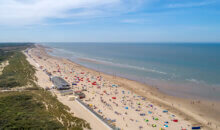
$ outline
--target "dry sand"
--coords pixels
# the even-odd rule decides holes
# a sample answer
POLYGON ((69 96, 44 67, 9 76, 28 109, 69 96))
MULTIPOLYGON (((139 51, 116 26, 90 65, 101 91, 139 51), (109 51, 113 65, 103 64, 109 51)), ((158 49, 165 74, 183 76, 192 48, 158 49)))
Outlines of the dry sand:
MULTIPOLYGON (((49 77, 41 69, 45 69, 50 72, 55 76, 60 76, 70 83, 74 82, 78 82, 76 86, 73 87, 74 90, 80 90, 86 87, 87 91, 85 91, 86 97, 83 101, 88 104, 103 117, 113 120, 115 125, 120 128, 128 130, 142 129, 158 129, 160 128, 172 130, 181 129, 191 129, 192 125, 199 125, 203 126, 203 129, 218 129, 217 125, 220 129, 220 119, 219 115, 220 111, 219 102, 209 101, 193 101, 189 99, 183 99, 166 95, 160 92, 156 89, 141 83, 123 78, 101 73, 84 67, 65 59, 49 56, 46 52, 44 47, 37 46, 29 51, 28 60, 30 63, 38 68, 37 75, 39 85, 43 87, 51 87, 52 83, 49 81, 49 77), (152 124, 156 124, 156 128, 152 128, 152 124), (163 127, 168 122, 168 128, 163 127), (92 86, 91 82, 96 82, 96 84, 92 86), (164 113, 163 110, 168 110, 168 113, 164 113), (178 119, 178 122, 174 122, 173 119, 178 119), (116 85, 119 87, 112 87, 112 85, 116 85), (112 97, 116 97, 116 99, 112 99, 112 97), (143 113, 143 117, 139 115, 143 113), (128 109, 124 108, 128 107, 128 109)), ((67 101, 68 97, 62 97, 54 91, 60 101, 71 108, 71 110, 75 115, 85 119, 90 123, 93 129, 104 129, 104 126, 100 125, 94 126, 94 124, 100 122, 95 119, 91 120, 84 116, 86 112, 73 107, 75 102, 67 101), (78 114, 76 113, 81 113, 82 115, 78 114)))
POLYGON ((1 76, 2 72, 7 65, 9 65, 9 62, 7 61, 3 61, 5 62, 0 63, 0 74, 1 76))

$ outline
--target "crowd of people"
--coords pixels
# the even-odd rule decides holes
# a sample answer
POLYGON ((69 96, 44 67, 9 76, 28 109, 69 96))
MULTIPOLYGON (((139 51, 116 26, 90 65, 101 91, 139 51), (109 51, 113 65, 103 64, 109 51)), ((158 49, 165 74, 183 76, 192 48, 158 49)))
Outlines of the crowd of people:
POLYGON ((176 116, 167 110, 155 105, 149 101, 148 101, 147 97, 143 97, 138 95, 131 91, 127 90, 123 87, 109 80, 106 80, 102 75, 84 70, 82 67, 67 60, 62 59, 62 60, 54 58, 49 57, 43 57, 39 50, 36 50, 31 53, 34 60, 39 65, 48 72, 55 76, 59 76, 65 79, 71 86, 74 91, 83 91, 86 96, 81 100, 85 103, 105 119, 107 119, 111 124, 116 126, 117 128, 126 130, 145 129, 149 130, 152 129, 156 129, 167 130, 165 129, 174 130, 188 130, 192 127, 190 123, 182 118, 176 116), (38 56, 41 55, 41 57, 38 56))

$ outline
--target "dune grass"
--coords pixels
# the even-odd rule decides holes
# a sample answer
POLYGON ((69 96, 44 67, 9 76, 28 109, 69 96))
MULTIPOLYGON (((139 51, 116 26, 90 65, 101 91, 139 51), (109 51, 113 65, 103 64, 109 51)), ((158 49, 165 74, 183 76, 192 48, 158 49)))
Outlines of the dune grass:
POLYGON ((42 102, 35 100, 34 95, 31 95, 31 93, 19 92, 7 92, 5 93, 1 93, 0 100, 0 129, 16 129, 14 128, 21 129, 64 129, 63 125, 59 122, 50 114, 46 111, 45 107, 42 102))
POLYGON ((14 54, 9 58, 9 65, 5 67, 3 71, 2 70, 2 75, 0 75, 0 88, 8 88, 19 87, 25 86, 30 84, 34 85, 34 83, 33 83, 36 79, 35 75, 34 77, 35 70, 28 62, 24 54, 20 52, 14 52, 14 54))
POLYGON ((9 65, 5 67, 0 78, 0 88, 7 89, 9 88, 28 86, 27 88, 20 92, 16 91, 4 92, 0 92, 0 129, 62 129, 81 130, 84 128, 91 129, 89 124, 85 120, 72 116, 69 112, 69 108, 58 101, 56 97, 52 95, 49 91, 46 91, 37 86, 38 85, 34 82, 38 79, 35 76, 35 68, 31 65, 29 63, 26 59, 26 56, 18 50, 12 52, 10 56, 3 58, 9 61, 9 65))

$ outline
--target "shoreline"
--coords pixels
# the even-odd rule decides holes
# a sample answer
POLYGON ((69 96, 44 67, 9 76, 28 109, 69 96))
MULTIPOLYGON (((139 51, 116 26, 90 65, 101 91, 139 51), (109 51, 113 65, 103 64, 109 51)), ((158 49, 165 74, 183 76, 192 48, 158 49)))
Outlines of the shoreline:
MULTIPOLYGON (((99 71, 106 74, 113 75, 117 75, 117 77, 125 78, 129 80, 131 80, 142 83, 146 85, 154 88, 158 88, 159 91, 164 94, 167 95, 174 96, 172 97, 186 98, 190 100, 203 100, 216 102, 220 102, 220 97, 218 96, 218 92, 220 92, 219 85, 217 84, 209 84, 205 82, 203 82, 203 80, 197 82, 197 80, 195 81, 191 81, 191 79, 177 80, 179 81, 173 80, 166 80, 154 78, 150 78, 151 76, 146 77, 142 75, 145 71, 139 72, 140 71, 138 68, 137 74, 126 73, 123 68, 123 66, 120 66, 120 67, 124 70, 119 72, 116 70, 121 68, 115 68, 116 66, 119 67, 118 65, 121 65, 116 62, 114 63, 111 62, 94 59, 92 57, 88 58, 78 57, 71 58, 70 56, 66 57, 66 55, 59 55, 52 53, 52 51, 56 52, 56 48, 51 47, 48 52, 50 52, 47 54, 57 57, 67 59, 74 62, 74 63, 85 67, 96 71, 99 71), (109 68, 110 66, 114 68, 113 69, 109 68), (138 73, 142 73, 139 76, 138 73)), ((125 68, 127 69, 126 65, 125 68)), ((160 71, 157 72, 160 73, 160 71)))
POLYGON ((52 56, 47 53, 45 47, 40 45, 36 45, 37 48, 41 48, 48 56, 52 58, 59 59, 69 62, 75 66, 90 73, 103 76, 104 78, 118 84, 120 86, 141 96, 145 97, 149 100, 156 105, 160 106, 163 108, 168 109, 172 112, 179 116, 183 117, 184 119, 188 120, 193 124, 200 124, 206 128, 208 129, 212 129, 216 127, 216 125, 220 125, 218 120, 220 119, 218 118, 213 116, 214 115, 218 115, 218 110, 216 114, 216 109, 220 108, 219 107, 219 102, 214 102, 215 105, 211 108, 209 108, 209 101, 192 101, 188 99, 177 98, 177 97, 167 95, 161 92, 156 88, 147 85, 136 81, 108 74, 91 69, 78 64, 68 59, 57 57, 52 56), (212 116, 206 116, 209 115, 204 111, 209 112, 214 112, 212 116), (210 126, 207 126, 207 122, 211 122, 214 123, 210 126), (199 109, 201 113, 197 113, 199 109), (215 121, 213 120, 217 120, 217 122, 215 121), (212 111, 208 110, 211 109, 212 111))
MULTIPOLYGON (((97 70, 91 67, 85 66, 81 64, 75 62, 68 58, 60 57, 58 57, 62 59, 62 58, 67 60, 73 63, 74 64, 76 64, 83 67, 97 72, 102 73, 106 75, 111 75, 112 77, 116 77, 132 81, 137 82, 150 88, 150 89, 154 89, 160 93, 161 94, 169 96, 178 98, 182 99, 195 100, 200 100, 208 102, 220 103, 220 100, 216 99, 210 99, 206 97, 197 96, 193 96, 188 94, 187 96, 182 96, 185 94, 177 95, 179 94, 175 94, 175 95, 168 92, 164 92, 166 91, 170 91, 169 90, 174 88, 174 86, 170 87, 170 86, 165 87, 167 88, 160 88, 156 85, 150 85, 147 83, 143 81, 139 81, 131 78, 125 77, 127 76, 122 76, 115 74, 116 75, 106 72, 97 70)), ((99 61, 87 60, 89 59, 78 58, 78 60, 89 62, 97 64, 104 64, 102 63, 97 62, 99 61)), ((57 57, 59 56, 55 56, 53 57, 57 57)), ((174 85, 177 86, 179 85, 174 85)), ((180 93, 182 92, 177 92, 180 93)), ((178 84, 177 82, 176 84, 178 84)))

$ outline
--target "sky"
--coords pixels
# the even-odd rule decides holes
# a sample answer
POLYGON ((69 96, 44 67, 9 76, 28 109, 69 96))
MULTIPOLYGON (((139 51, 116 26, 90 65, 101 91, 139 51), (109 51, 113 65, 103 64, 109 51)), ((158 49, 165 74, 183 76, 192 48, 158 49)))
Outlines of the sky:
POLYGON ((220 0, 0 0, 0 42, 220 42, 220 0))

